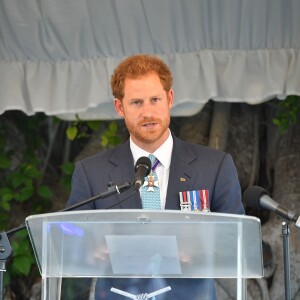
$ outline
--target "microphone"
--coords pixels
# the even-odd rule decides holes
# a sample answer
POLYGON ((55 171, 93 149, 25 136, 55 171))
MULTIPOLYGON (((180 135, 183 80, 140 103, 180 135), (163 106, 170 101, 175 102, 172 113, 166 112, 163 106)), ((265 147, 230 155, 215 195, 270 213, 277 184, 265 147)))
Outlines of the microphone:
POLYGON ((258 186, 251 186, 253 187, 249 187, 244 191, 243 196, 244 203, 245 203, 247 207, 250 207, 256 209, 264 209, 269 210, 274 212, 285 219, 291 221, 295 223, 296 227, 300 228, 300 219, 299 215, 289 210, 282 206, 270 197, 268 192, 264 189, 258 186))
POLYGON ((135 178, 133 184, 136 189, 138 189, 142 186, 144 182, 144 178, 150 174, 151 168, 151 162, 149 158, 147 157, 140 157, 137 161, 135 167, 135 178))

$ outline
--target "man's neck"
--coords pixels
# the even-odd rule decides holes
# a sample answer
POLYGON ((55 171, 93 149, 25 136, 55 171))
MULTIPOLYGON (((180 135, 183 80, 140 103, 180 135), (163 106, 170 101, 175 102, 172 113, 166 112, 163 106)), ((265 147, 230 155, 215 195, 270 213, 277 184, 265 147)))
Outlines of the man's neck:
POLYGON ((171 134, 170 130, 168 128, 168 130, 164 136, 160 139, 157 141, 153 143, 144 143, 140 141, 138 141, 131 136, 131 138, 132 142, 145 151, 149 153, 153 153, 164 144, 171 134))
POLYGON ((152 152, 145 150, 137 145, 130 137, 130 148, 133 155, 134 160, 134 164, 141 156, 147 156, 151 153, 153 153, 161 162, 164 166, 168 168, 169 167, 172 153, 173 145, 173 138, 171 133, 170 133, 167 139, 162 145, 152 152))

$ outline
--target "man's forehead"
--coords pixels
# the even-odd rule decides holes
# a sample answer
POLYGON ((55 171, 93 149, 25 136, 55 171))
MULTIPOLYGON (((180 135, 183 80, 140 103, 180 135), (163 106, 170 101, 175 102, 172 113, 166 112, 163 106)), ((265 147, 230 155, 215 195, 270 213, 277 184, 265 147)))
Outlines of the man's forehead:
POLYGON ((125 78, 124 83, 128 82, 129 81, 138 81, 150 78, 151 77, 156 77, 160 80, 158 73, 154 71, 150 71, 152 72, 148 72, 144 74, 139 74, 135 76, 131 75, 130 75, 126 77, 125 78))

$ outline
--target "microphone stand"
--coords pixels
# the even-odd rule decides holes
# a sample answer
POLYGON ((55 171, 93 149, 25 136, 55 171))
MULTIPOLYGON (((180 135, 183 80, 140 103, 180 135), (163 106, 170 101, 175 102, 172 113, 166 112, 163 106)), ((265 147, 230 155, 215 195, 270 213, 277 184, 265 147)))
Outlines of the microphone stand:
POLYGON ((0 296, 2 300, 4 297, 4 273, 6 270, 6 261, 11 257, 12 253, 12 248, 7 235, 6 232, 2 232, 1 234, 0 232, 0 296))
POLYGON ((68 207, 60 211, 62 212, 75 210, 75 209, 85 205, 86 204, 96 201, 98 199, 103 199, 116 194, 120 194, 120 193, 130 189, 133 185, 135 183, 127 182, 121 185, 114 185, 111 181, 108 185, 108 190, 97 195, 88 199, 71 206, 68 207))
MULTIPOLYGON (((20 226, 10 230, 6 232, 0 232, 0 299, 3 300, 4 298, 4 273, 6 270, 6 265, 7 261, 12 255, 12 248, 9 239, 10 235, 11 236, 15 233, 26 228, 25 224, 20 225, 20 226)), ((115 194, 119 194, 133 187, 134 183, 128 182, 121 185, 114 185, 112 182, 108 184, 108 190, 97 195, 76 204, 59 211, 63 212, 67 211, 71 211, 84 205, 97 200, 98 199, 102 199, 106 198, 115 194)))
POLYGON ((291 300, 290 280, 290 257, 289 238, 289 232, 290 234, 289 226, 289 222, 287 221, 283 221, 282 224, 282 231, 283 245, 284 265, 284 271, 285 291, 285 300, 291 300))

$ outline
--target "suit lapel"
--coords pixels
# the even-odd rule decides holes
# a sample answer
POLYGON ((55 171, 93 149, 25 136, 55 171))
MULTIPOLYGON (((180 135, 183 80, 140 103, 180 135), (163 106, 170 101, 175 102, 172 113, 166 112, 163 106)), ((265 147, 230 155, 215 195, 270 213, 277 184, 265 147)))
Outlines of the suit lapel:
MULTIPOLYGON (((122 184, 126 182, 132 182, 135 175, 133 158, 129 144, 129 140, 119 147, 118 146, 109 160, 112 165, 110 173, 110 180, 116 184, 122 184)), ((116 198, 116 203, 125 200, 114 208, 133 209, 137 209, 142 208, 141 203, 139 192, 137 190, 134 194, 134 188, 131 189, 120 194, 116 195, 115 200, 116 198)))
POLYGON ((193 161, 197 159, 197 157, 190 149, 187 144, 186 144, 174 136, 173 135, 173 140, 174 140, 172 157, 171 161, 169 178, 167 194, 166 201, 165 209, 180 209, 179 192, 184 191, 192 190, 198 174, 198 170, 193 168, 193 161))
MULTIPOLYGON (((194 184, 197 179, 198 174, 198 170, 193 167, 193 161, 197 159, 197 157, 190 149, 188 145, 173 135, 173 140, 174 142, 170 170, 165 209, 180 209, 179 192, 193 190, 194 184)), ((120 184, 131 181, 133 180, 135 175, 134 168, 133 158, 128 141, 119 147, 118 146, 109 160, 112 165, 110 176, 111 181, 116 184, 120 184)), ((129 196, 134 189, 116 195, 115 200, 116 203, 120 201, 125 200, 123 203, 119 204, 116 208, 131 209, 142 209, 140 195, 138 191, 133 194, 134 195, 129 196)))

